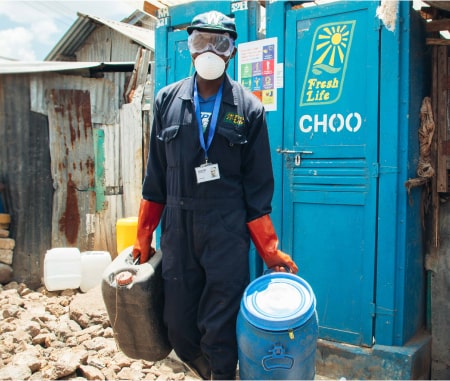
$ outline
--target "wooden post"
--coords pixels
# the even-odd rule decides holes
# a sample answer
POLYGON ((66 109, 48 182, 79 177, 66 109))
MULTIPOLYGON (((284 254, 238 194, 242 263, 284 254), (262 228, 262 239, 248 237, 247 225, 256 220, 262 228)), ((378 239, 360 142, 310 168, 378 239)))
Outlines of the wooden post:
POLYGON ((450 143, 448 140, 447 114, 448 96, 448 46, 438 46, 434 48, 433 63, 433 86, 434 102, 436 106, 435 117, 437 136, 437 192, 448 192, 448 156, 450 153, 450 143))

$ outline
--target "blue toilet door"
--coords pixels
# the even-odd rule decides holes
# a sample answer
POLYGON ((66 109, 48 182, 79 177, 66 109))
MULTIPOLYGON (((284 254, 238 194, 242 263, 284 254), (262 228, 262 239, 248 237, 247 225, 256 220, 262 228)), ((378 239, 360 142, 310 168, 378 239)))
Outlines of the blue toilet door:
POLYGON ((278 150, 283 157, 283 227, 282 244, 285 251, 292 253, 299 266, 299 275, 310 283, 316 295, 321 338, 371 347, 373 343, 374 274, 376 255, 378 152, 378 132, 379 28, 375 14, 378 3, 356 1, 286 11, 286 30, 284 130, 283 148, 278 150))

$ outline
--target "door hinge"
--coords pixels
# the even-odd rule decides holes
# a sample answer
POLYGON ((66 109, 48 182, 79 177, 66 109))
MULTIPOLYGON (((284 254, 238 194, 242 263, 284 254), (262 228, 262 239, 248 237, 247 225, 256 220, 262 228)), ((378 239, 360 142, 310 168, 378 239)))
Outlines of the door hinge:
POLYGON ((374 316, 375 318, 376 312, 376 304, 374 303, 369 303, 369 312, 373 318, 374 316))

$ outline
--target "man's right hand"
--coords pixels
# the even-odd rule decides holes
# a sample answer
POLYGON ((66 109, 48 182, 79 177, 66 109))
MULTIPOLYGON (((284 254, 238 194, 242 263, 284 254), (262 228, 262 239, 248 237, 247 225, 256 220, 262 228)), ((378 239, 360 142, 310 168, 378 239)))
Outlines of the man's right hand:
POLYGON ((165 206, 166 205, 142 199, 140 205, 138 218, 137 233, 136 239, 132 253, 134 259, 140 258, 139 259, 140 264, 147 262, 155 253, 155 249, 151 246, 153 234, 154 231, 158 225, 165 206))
POLYGON ((286 267, 295 275, 298 271, 298 267, 289 255, 278 249, 278 238, 269 215, 264 215, 247 223, 252 240, 259 254, 268 267, 275 271, 286 272, 286 267))
POLYGON ((141 264, 147 262, 156 252, 156 250, 152 247, 151 246, 151 238, 150 240, 146 247, 139 242, 138 244, 138 241, 143 241, 144 239, 145 238, 138 239, 140 238, 136 238, 136 241, 132 251, 133 259, 135 260, 139 259, 139 263, 141 264))

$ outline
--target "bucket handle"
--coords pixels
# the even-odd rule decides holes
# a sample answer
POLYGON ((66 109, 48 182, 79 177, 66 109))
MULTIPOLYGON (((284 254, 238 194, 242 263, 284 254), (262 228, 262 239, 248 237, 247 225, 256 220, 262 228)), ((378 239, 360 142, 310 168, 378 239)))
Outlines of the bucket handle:
POLYGON ((271 355, 264 356, 262 359, 262 363, 263 367, 266 371, 277 369, 291 369, 294 363, 294 359, 292 356, 285 354, 285 350, 283 346, 279 343, 275 343, 270 351, 271 355))
MULTIPOLYGON (((264 269, 263 275, 269 274, 275 272, 275 270, 273 270, 273 267, 271 267, 269 268, 265 270, 264 269)), ((279 267, 283 267, 286 271, 288 273, 292 273, 291 268, 289 266, 285 265, 279 265, 279 267)))

